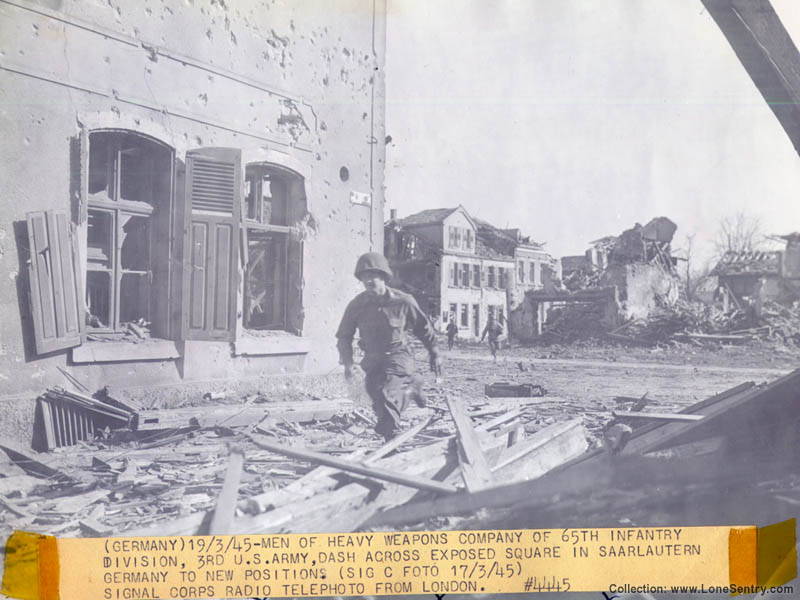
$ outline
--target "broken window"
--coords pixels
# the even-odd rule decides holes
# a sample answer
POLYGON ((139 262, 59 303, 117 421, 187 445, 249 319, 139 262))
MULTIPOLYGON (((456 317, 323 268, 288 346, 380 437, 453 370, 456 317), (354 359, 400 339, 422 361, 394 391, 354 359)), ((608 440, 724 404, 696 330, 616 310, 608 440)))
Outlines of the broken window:
POLYGON ((246 329, 267 330, 287 330, 299 334, 302 309, 300 294, 302 271, 302 246, 294 229, 306 212, 304 182, 301 176, 278 166, 266 164, 252 164, 247 166, 245 173, 245 203, 247 238, 247 255, 244 286, 243 324, 246 329))
POLYGON ((150 328, 154 334, 166 336, 169 318, 167 306, 168 280, 164 268, 169 262, 169 232, 172 195, 172 151, 155 141, 133 133, 113 131, 100 131, 89 134, 88 195, 85 293, 86 303, 86 323, 96 333, 124 331, 130 322, 150 328))

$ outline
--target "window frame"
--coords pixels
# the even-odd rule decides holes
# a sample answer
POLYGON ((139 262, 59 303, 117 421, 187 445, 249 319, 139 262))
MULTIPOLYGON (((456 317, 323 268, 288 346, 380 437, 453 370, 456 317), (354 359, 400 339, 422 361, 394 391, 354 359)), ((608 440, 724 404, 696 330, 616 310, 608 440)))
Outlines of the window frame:
MULTIPOLYGON (((82 258, 82 269, 85 273, 83 295, 88 294, 89 272, 109 272, 109 322, 100 327, 87 324, 83 335, 122 333, 122 280, 124 275, 131 274, 148 277, 148 287, 154 284, 154 262, 160 259, 153 256, 156 219, 161 218, 168 219, 171 228, 175 203, 175 152, 173 148, 157 139, 133 130, 121 129, 97 129, 85 133, 86 165, 82 173, 81 193, 85 200, 80 221, 85 225, 86 247, 86 256, 82 258), (159 216, 154 205, 143 201, 124 198, 122 194, 124 144, 126 140, 135 140, 141 150, 147 151, 157 147, 165 153, 162 160, 169 179, 166 192, 160 200, 164 203, 159 216), (122 267, 123 217, 144 217, 148 219, 148 269, 144 271, 136 269, 127 269, 122 267), (92 211, 111 214, 111 233, 109 243, 108 269, 99 268, 91 262, 88 253, 88 225, 89 215, 92 211), (89 191, 91 172, 91 145, 93 136, 106 137, 106 189, 93 193, 89 191)), ((157 173, 157 159, 148 153, 146 162, 152 185, 157 173)), ((153 293, 152 288, 148 293, 147 315, 152 327, 155 318, 153 293)), ((165 320, 165 335, 170 336, 170 317, 162 315, 165 320)), ((168 292, 167 306, 173 301, 168 292)), ((88 316, 90 310, 86 303, 85 309, 88 316)), ((170 242, 168 251, 168 255, 172 254, 170 242)))
MULTIPOLYGON (((291 261, 290 257, 293 229, 291 224, 294 208, 292 204, 293 198, 289 189, 292 179, 305 186, 305 179, 301 174, 275 163, 265 162, 252 162, 243 165, 242 213, 243 217, 241 224, 243 232, 246 257, 242 282, 242 295, 241 304, 242 308, 241 325, 245 331, 290 331, 290 295, 291 261), (248 302, 249 250, 251 232, 277 234, 283 241, 282 290, 281 289, 283 311, 282 324, 275 324, 264 327, 250 327, 247 311, 248 302), (248 170, 256 173, 259 186, 263 184, 265 175, 284 179, 285 192, 286 196, 284 210, 287 224, 283 225, 264 222, 263 202, 258 204, 255 218, 248 217, 248 196, 245 192, 249 181, 248 170)), ((302 261, 301 260, 299 275, 302 279, 302 261)), ((259 194, 263 199, 263 192, 259 194)))
POLYGON ((466 288, 470 287, 470 267, 469 263, 462 263, 461 268, 460 287, 464 287, 466 288))

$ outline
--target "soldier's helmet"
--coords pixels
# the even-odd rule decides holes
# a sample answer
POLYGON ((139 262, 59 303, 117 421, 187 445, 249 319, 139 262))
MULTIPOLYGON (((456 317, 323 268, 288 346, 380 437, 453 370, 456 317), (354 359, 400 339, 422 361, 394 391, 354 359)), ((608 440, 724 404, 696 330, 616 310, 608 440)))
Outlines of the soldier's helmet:
POLYGON ((360 278, 363 273, 370 271, 377 271, 383 273, 387 280, 392 278, 392 273, 387 260, 381 253, 370 252, 360 256, 356 264, 355 271, 356 278, 360 278))

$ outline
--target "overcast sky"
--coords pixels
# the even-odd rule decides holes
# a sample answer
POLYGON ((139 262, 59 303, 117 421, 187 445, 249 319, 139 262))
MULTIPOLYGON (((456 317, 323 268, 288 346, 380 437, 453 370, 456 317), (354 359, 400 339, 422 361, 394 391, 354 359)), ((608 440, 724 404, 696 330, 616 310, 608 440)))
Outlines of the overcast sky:
MULTIPOLYGON (((666 215, 678 224, 675 247, 694 232, 706 256, 719 218, 743 211, 759 216, 768 234, 800 230, 800 157, 700 0, 388 0, 387 95, 387 132, 394 139, 387 149, 387 208, 397 208, 401 217, 426 208, 463 204, 469 212, 502 227, 520 227, 557 256, 582 253, 590 240, 617 233, 656 216, 666 215)), ((773 5, 797 43, 800 38, 800 0, 773 0, 773 5)))

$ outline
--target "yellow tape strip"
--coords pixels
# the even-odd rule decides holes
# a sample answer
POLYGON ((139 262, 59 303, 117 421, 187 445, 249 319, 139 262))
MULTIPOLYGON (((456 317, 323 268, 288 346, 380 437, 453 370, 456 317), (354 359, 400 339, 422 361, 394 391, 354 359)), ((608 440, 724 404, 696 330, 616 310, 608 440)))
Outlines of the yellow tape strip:
POLYGON ((793 518, 783 522, 759 528, 757 534, 757 585, 769 587, 781 585, 797 577, 796 520, 793 518))
POLYGON ((5 546, 5 567, 0 591, 7 596, 24 600, 59 600, 59 563, 56 537, 16 531, 8 539, 5 546))
POLYGON ((730 529, 729 542, 729 562, 730 582, 732 587, 747 587, 756 585, 757 579, 756 559, 757 555, 757 531, 755 527, 740 527, 730 529))

